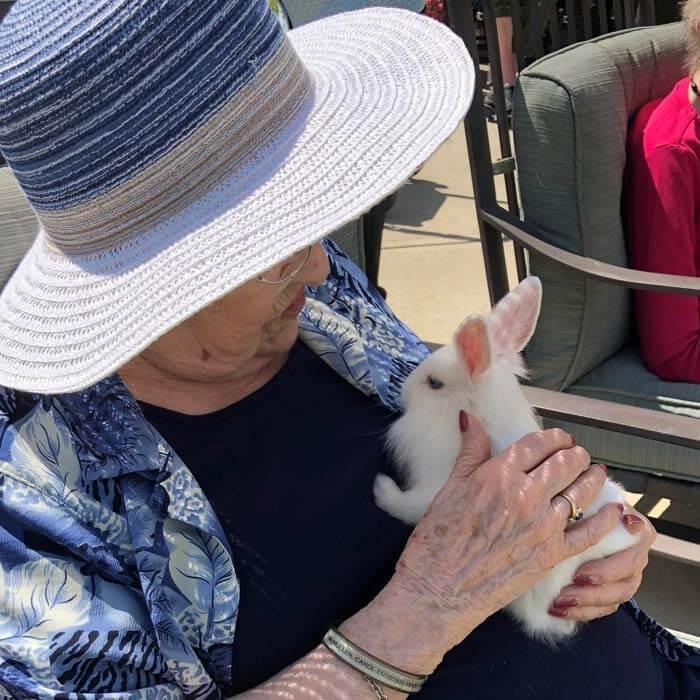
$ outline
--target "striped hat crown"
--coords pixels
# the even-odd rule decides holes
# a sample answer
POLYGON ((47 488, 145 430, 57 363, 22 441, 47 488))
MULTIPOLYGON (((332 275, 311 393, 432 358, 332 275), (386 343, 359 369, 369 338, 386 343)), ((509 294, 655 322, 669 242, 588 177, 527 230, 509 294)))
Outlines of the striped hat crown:
POLYGON ((311 91, 313 81, 264 0, 19 0, 0 28, 0 148, 39 217, 49 243, 64 253, 89 253, 113 247, 133 235, 144 232, 191 204, 252 158, 260 148, 288 125, 311 91))

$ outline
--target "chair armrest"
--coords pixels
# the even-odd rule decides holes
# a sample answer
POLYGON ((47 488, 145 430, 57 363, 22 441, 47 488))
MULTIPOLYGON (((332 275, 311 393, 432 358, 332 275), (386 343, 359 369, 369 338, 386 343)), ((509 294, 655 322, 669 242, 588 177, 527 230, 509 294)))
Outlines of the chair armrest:
MULTIPOLYGON (((652 552, 660 556, 688 565, 700 567, 700 545, 694 542, 687 541, 679 538, 670 536, 659 532, 652 546, 652 552)), ((700 638, 686 633, 674 631, 672 632, 687 644, 700 647, 700 638)))
POLYGON ((646 438, 697 450, 700 460, 700 420, 653 410, 529 386, 522 387, 528 400, 539 415, 635 436, 646 438))
POLYGON ((690 295, 700 295, 700 278, 694 277, 639 271, 602 262, 566 251, 553 245, 544 242, 535 236, 524 223, 501 208, 485 206, 482 210, 483 220, 529 251, 534 252, 562 266, 587 277, 630 288, 690 295))
MULTIPOLYGON (((523 388, 528 400, 540 416, 565 420, 572 423, 591 426, 616 432, 655 440, 697 450, 700 459, 700 420, 632 406, 527 386, 523 388)), ((689 565, 700 567, 700 547, 695 536, 672 536, 660 531, 652 547, 654 554, 689 565)), ((653 518, 656 528, 662 529, 665 523, 653 518)))
MULTIPOLYGON (((651 439, 700 451, 700 419, 677 415, 604 400, 590 398, 532 386, 522 386, 523 390, 528 401, 540 416, 564 420, 577 424, 586 425, 625 434, 651 439)), ((443 346, 438 343, 425 342, 432 353, 443 346)))

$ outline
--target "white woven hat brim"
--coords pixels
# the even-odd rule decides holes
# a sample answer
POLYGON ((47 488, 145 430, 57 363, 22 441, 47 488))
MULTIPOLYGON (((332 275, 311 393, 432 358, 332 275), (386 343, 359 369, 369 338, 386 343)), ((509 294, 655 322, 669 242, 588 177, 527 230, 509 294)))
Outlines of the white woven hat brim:
POLYGON ((468 108, 474 89, 474 69, 461 39, 433 20, 403 10, 369 9, 331 17, 290 32, 291 41, 314 77, 314 95, 293 124, 252 161, 193 205, 148 232, 107 253, 68 257, 49 251, 42 231, 0 297, 0 385, 44 394, 83 390, 114 372, 166 332, 217 299, 294 253, 356 218, 399 187, 456 128, 468 108))

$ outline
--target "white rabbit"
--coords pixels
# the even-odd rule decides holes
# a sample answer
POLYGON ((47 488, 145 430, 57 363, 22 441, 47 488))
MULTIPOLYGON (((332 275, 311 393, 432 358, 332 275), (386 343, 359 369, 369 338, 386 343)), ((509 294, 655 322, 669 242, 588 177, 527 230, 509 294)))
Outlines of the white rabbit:
MULTIPOLYGON (((488 317, 474 315, 467 318, 457 331, 452 342, 427 357, 406 380, 402 391, 403 415, 390 427, 387 444, 405 478, 406 490, 401 490, 394 480, 383 474, 377 476, 373 490, 377 504, 391 515, 410 524, 416 523, 448 478, 460 450, 461 440, 457 418, 460 408, 474 415, 482 422, 491 442, 492 455, 498 453, 520 438, 541 428, 516 379, 526 373, 520 354, 534 331, 540 309, 542 291, 539 278, 528 277, 497 304, 488 317)), ((620 525, 592 548, 559 564, 530 590, 506 607, 531 636, 553 644, 574 633, 577 622, 548 615, 548 610, 562 588, 571 583, 575 572, 584 562, 605 557, 630 546, 639 539, 620 525)), ((609 478, 594 504, 584 512, 584 518, 592 515, 608 502, 624 503, 622 488, 609 478)))

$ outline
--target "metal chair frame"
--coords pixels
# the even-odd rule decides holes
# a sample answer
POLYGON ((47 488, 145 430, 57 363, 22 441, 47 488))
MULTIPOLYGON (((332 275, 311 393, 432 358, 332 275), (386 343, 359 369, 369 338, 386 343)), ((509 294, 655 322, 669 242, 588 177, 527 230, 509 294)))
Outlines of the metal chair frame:
MULTIPOLYGON (((479 91, 464 122, 479 230, 490 299, 493 305, 510 290, 504 251, 504 237, 515 244, 517 278, 522 279, 527 273, 525 250, 534 252, 580 275, 632 289, 653 290, 700 296, 700 278, 644 272, 608 264, 563 250, 542 241, 521 221, 515 176, 515 164, 508 129, 497 45, 496 21, 492 9, 492 0, 485 0, 484 18, 496 104, 501 158, 492 163, 485 115, 479 91), (508 206, 503 208, 496 200, 495 176, 504 176, 508 206)), ((550 390, 527 387, 528 398, 541 416, 656 440, 697 450, 700 464, 700 420, 611 402, 585 398, 550 390)), ((688 503, 697 502, 700 495, 700 484, 651 475, 640 477, 640 472, 625 472, 625 478, 631 477, 638 490, 679 494, 688 503)), ((470 6, 458 0, 447 0, 450 26, 464 41, 475 63, 479 66, 474 18, 470 6)), ((700 565, 700 531, 682 533, 689 541, 666 538, 662 540, 662 554, 700 565)), ((615 15, 622 18, 627 26, 634 26, 640 17, 651 25, 655 17, 653 0, 642 0, 636 9, 632 0, 612 0, 615 15)), ((578 1, 585 8, 581 24, 568 34, 568 43, 592 37, 593 20, 591 0, 578 1)), ((572 17, 576 13, 575 0, 566 0, 567 11, 572 17)), ((599 19, 603 27, 609 31, 623 28, 599 19)), ((518 34, 516 9, 514 15, 514 36, 518 34)))

